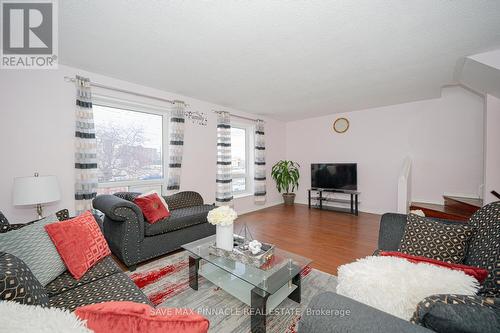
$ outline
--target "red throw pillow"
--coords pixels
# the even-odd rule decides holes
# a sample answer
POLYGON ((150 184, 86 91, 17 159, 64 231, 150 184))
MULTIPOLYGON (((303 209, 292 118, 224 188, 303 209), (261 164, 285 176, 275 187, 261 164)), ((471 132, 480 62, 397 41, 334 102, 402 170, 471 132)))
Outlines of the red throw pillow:
POLYGON ((483 283, 488 275, 488 271, 484 269, 476 267, 458 264, 454 264, 441 261, 424 257, 410 255, 399 252, 382 251, 378 254, 381 256, 389 256, 402 258, 414 263, 426 263, 464 272, 464 273, 473 277, 477 279, 479 283, 483 283))
POLYGON ((148 195, 144 196, 140 196, 134 199, 134 203, 139 206, 145 218, 148 223, 153 224, 161 220, 170 216, 170 212, 166 209, 157 193, 155 193, 148 195))
POLYGON ((146 304, 124 301, 120 302, 108 302, 89 305, 77 308, 74 313, 81 319, 87 321, 87 327, 97 333, 126 333, 130 332, 137 333, 163 333, 167 332, 184 333, 204 333, 208 331, 209 325, 209 321, 204 317, 193 312, 193 310, 185 309, 160 308, 156 309, 146 304))
POLYGON ((150 191, 142 194, 138 196, 141 197, 143 197, 156 193, 158 196, 164 207, 169 211, 169 209, 168 205, 166 201, 157 191, 153 190, 154 191, 150 191))
POLYGON ((109 247, 94 217, 89 210, 81 215, 71 219, 46 225, 45 228, 67 268, 74 278, 78 280, 92 267, 101 259, 111 254, 109 247))

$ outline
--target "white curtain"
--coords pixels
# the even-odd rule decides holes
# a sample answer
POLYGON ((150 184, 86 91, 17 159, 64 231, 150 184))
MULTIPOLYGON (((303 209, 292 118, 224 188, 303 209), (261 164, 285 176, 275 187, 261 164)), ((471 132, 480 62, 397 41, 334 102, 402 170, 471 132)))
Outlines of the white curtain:
POLYGON ((97 173, 97 147, 93 115, 92 103, 91 84, 89 79, 77 75, 75 80, 76 88, 76 103, 75 116, 76 120, 75 133, 75 205, 76 213, 80 214, 92 208, 92 200, 96 196, 98 182, 97 173))
POLYGON ((261 120, 256 120, 255 128, 255 132, 254 139, 255 137, 254 147, 255 151, 254 174, 254 199, 255 203, 262 204, 266 203, 266 172, 265 149, 265 139, 264 122, 261 120))
POLYGON ((232 206, 233 195, 232 194, 232 176, 231 153, 231 135, 230 114, 227 112, 218 112, 217 119, 217 161, 216 184, 216 202, 217 206, 226 205, 232 206))
POLYGON ((180 188, 180 180, 183 154, 185 117, 185 104, 181 101, 174 101, 174 105, 170 115, 169 122, 169 164, 167 188, 167 193, 170 194, 177 192, 180 188))

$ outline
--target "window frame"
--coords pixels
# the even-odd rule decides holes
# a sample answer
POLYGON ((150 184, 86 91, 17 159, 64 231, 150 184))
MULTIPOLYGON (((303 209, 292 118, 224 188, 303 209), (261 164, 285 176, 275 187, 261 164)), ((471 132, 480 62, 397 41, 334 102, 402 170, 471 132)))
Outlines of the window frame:
POLYGON ((161 140, 162 146, 162 179, 142 180, 134 180, 99 182, 98 185, 98 189, 121 187, 127 187, 128 191, 145 192, 150 190, 158 186, 161 190, 161 194, 166 193, 168 178, 169 167, 168 166, 168 153, 169 135, 168 130, 170 110, 168 107, 139 102, 97 94, 93 94, 93 106, 99 106, 106 107, 128 111, 157 115, 162 117, 162 136, 161 140))
POLYGON ((254 179, 253 175, 254 165, 254 136, 255 126, 252 124, 237 121, 235 122, 231 121, 231 127, 241 129, 245 131, 245 174, 240 174, 243 176, 237 176, 237 178, 231 169, 232 180, 236 179, 245 178, 245 191, 236 191, 232 190, 232 193, 235 198, 253 195, 254 189, 254 179))

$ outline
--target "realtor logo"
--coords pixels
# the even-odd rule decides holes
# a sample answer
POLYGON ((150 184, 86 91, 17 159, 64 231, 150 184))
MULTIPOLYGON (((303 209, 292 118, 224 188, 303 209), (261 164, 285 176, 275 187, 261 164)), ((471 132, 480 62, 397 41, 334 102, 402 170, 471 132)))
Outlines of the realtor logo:
POLYGON ((57 68, 57 4, 55 0, 27 1, 23 1, 1 0, 2 35, 1 62, 0 68, 5 69, 42 69, 57 68))

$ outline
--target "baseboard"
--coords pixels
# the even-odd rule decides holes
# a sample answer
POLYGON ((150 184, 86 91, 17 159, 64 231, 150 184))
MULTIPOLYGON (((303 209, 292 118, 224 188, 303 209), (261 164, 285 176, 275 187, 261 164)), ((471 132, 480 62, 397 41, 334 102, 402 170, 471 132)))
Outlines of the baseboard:
POLYGON ((257 211, 267 208, 275 206, 282 204, 282 201, 276 201, 278 202, 273 202, 267 203, 263 205, 257 205, 255 204, 253 208, 248 209, 238 212, 238 215, 242 215, 257 211))
POLYGON ((414 202, 422 203, 426 204, 443 205, 444 205, 444 198, 443 200, 439 202, 433 201, 422 199, 412 199, 410 203, 410 204, 414 202))
POLYGON ((468 193, 470 194, 460 193, 452 193, 446 192, 442 195, 444 196, 448 196, 464 198, 479 199, 481 198, 476 194, 475 195, 468 193))

